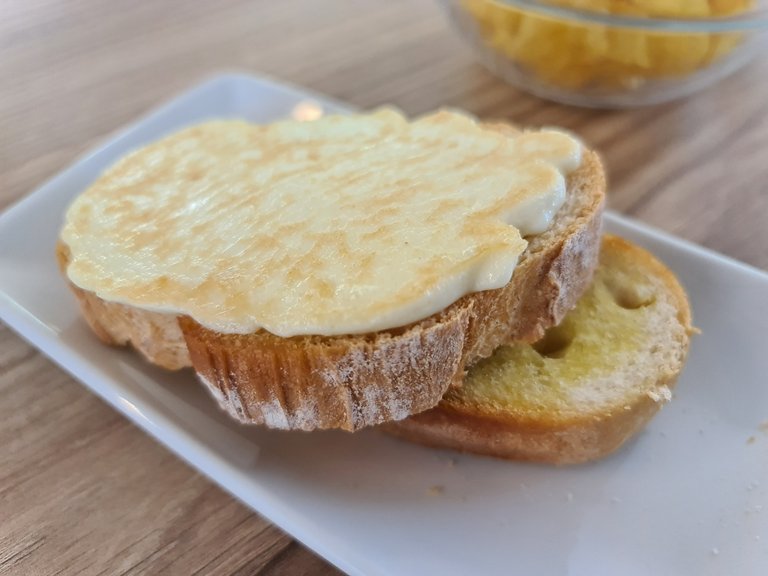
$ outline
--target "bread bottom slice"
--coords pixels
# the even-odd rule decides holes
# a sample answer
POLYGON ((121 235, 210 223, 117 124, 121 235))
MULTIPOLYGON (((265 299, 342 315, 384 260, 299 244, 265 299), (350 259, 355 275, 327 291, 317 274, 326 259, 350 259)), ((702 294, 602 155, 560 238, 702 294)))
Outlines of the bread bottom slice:
POLYGON ((617 237, 605 237, 594 282, 561 324, 548 330, 544 338, 536 343, 504 346, 470 370, 462 388, 450 390, 436 408, 382 427, 386 432, 418 443, 504 458, 560 464, 579 463, 599 458, 614 452, 641 429, 671 396, 671 389, 685 362, 691 331, 691 316, 687 297, 674 275, 648 252, 617 237))
MULTIPOLYGON (((598 154, 585 149, 581 167, 568 176, 566 199, 547 232, 531 237, 509 283, 502 288, 466 295, 440 313, 401 328, 362 335, 277 337, 263 330, 249 334, 224 334, 207 329, 188 317, 144 310, 101 299, 97 295, 70 284, 88 324, 103 342, 114 345, 131 345, 152 363, 172 370, 191 366, 224 410, 242 423, 261 424, 274 428, 308 430, 334 428, 352 430, 400 419, 436 406, 449 387, 461 385, 466 368, 507 341, 535 341, 570 310, 591 281, 599 249, 605 190, 604 172, 598 154)), ((69 260, 68 247, 60 242, 56 253, 64 271, 69 260)), ((510 126, 489 124, 489 130, 514 131, 510 126)))

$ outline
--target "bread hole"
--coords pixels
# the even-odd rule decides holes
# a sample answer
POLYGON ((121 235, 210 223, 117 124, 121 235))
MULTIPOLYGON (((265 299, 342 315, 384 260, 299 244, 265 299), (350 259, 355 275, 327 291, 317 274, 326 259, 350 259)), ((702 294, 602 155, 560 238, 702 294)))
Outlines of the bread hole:
POLYGON ((562 326, 558 326, 549 329, 541 339, 531 345, 539 355, 546 358, 559 359, 564 357, 573 340, 573 336, 570 332, 565 330, 562 326))
POLYGON ((646 287, 606 282, 606 285, 617 305, 624 309, 633 310, 649 306, 655 302, 655 297, 651 290, 646 287))

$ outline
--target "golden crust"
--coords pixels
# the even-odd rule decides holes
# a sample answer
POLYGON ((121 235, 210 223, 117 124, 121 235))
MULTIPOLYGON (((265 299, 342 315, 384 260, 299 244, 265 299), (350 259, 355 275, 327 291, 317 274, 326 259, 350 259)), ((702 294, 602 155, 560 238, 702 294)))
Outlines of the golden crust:
MULTIPOLYGON (((188 318, 179 318, 180 332, 168 327, 168 316, 104 301, 72 285, 88 323, 102 340, 110 344, 131 345, 152 363, 174 369, 191 364, 223 408, 240 421, 290 429, 340 428, 352 430, 406 417, 437 405, 450 385, 460 385, 466 365, 491 354, 500 344, 513 340, 535 341, 545 329, 559 322, 589 284, 597 261, 605 187, 604 171, 596 153, 585 151, 582 166, 568 177, 568 197, 550 230, 531 239, 509 284, 504 288, 467 295, 439 314, 400 329, 357 336, 279 338, 263 331, 241 336, 214 333, 188 318), (189 353, 180 352, 181 332, 189 353), (157 337, 159 323, 165 328, 165 337, 157 337)), ((59 249, 66 267, 66 247, 59 249)))
POLYGON ((636 387, 626 398, 607 407, 582 410, 578 415, 565 416, 557 410, 527 414, 515 413, 499 414, 497 410, 484 412, 477 404, 462 402, 460 392, 442 400, 437 407, 399 422, 385 424, 382 429, 391 435, 430 446, 509 459, 543 462, 557 465, 580 463, 604 457, 615 451, 641 430, 663 405, 655 391, 672 389, 683 366, 689 345, 689 337, 692 332, 690 307, 685 292, 672 272, 647 252, 619 238, 609 236, 604 240, 601 261, 609 267, 618 260, 628 262, 648 275, 660 280, 677 315, 667 320, 682 325, 684 337, 676 343, 675 362, 654 368, 655 378, 636 387))
POLYGON ((364 337, 283 339, 264 332, 254 335, 231 335, 211 332, 188 318, 180 318, 179 322, 185 335, 193 364, 202 380, 210 387, 224 408, 241 421, 288 429, 342 428, 352 430, 377 422, 397 420, 433 407, 451 384, 459 384, 464 371, 462 351, 468 318, 467 309, 458 309, 449 321, 416 325, 398 335, 383 332, 364 337))
MULTIPOLYGON (((639 397, 627 410, 623 408, 597 415, 585 414, 583 418, 566 421, 529 420, 525 421, 489 418, 479 414, 457 410, 453 406, 440 404, 434 408, 401 421, 383 424, 382 429, 390 435, 436 448, 447 448, 463 452, 514 460, 539 462, 558 465, 582 463, 606 457, 617 450, 644 427, 664 404, 647 396, 639 397)), ((654 386, 673 388, 677 376, 660 378, 654 386)))

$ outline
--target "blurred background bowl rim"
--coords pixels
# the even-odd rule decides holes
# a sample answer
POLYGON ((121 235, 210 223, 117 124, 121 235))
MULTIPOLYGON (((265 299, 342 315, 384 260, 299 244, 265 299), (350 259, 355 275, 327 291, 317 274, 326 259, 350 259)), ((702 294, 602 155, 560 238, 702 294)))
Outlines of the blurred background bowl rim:
POLYGON ((487 0, 492 3, 509 6, 516 9, 548 16, 564 20, 575 21, 587 24, 598 24, 616 27, 670 32, 693 33, 734 32, 758 31, 768 29, 768 8, 763 5, 745 12, 731 16, 707 19, 627 16, 554 5, 541 0, 487 0))

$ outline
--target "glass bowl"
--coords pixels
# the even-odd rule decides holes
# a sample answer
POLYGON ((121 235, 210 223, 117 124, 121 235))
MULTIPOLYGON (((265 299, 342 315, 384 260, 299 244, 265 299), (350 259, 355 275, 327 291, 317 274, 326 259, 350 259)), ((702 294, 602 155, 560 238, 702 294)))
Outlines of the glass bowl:
POLYGON ((442 0, 452 21, 464 38, 469 41, 480 61, 492 71, 516 87, 544 98, 580 106, 616 108, 655 104, 686 96, 726 76, 741 67, 762 48, 768 47, 768 2, 751 0, 490 0, 442 0))

